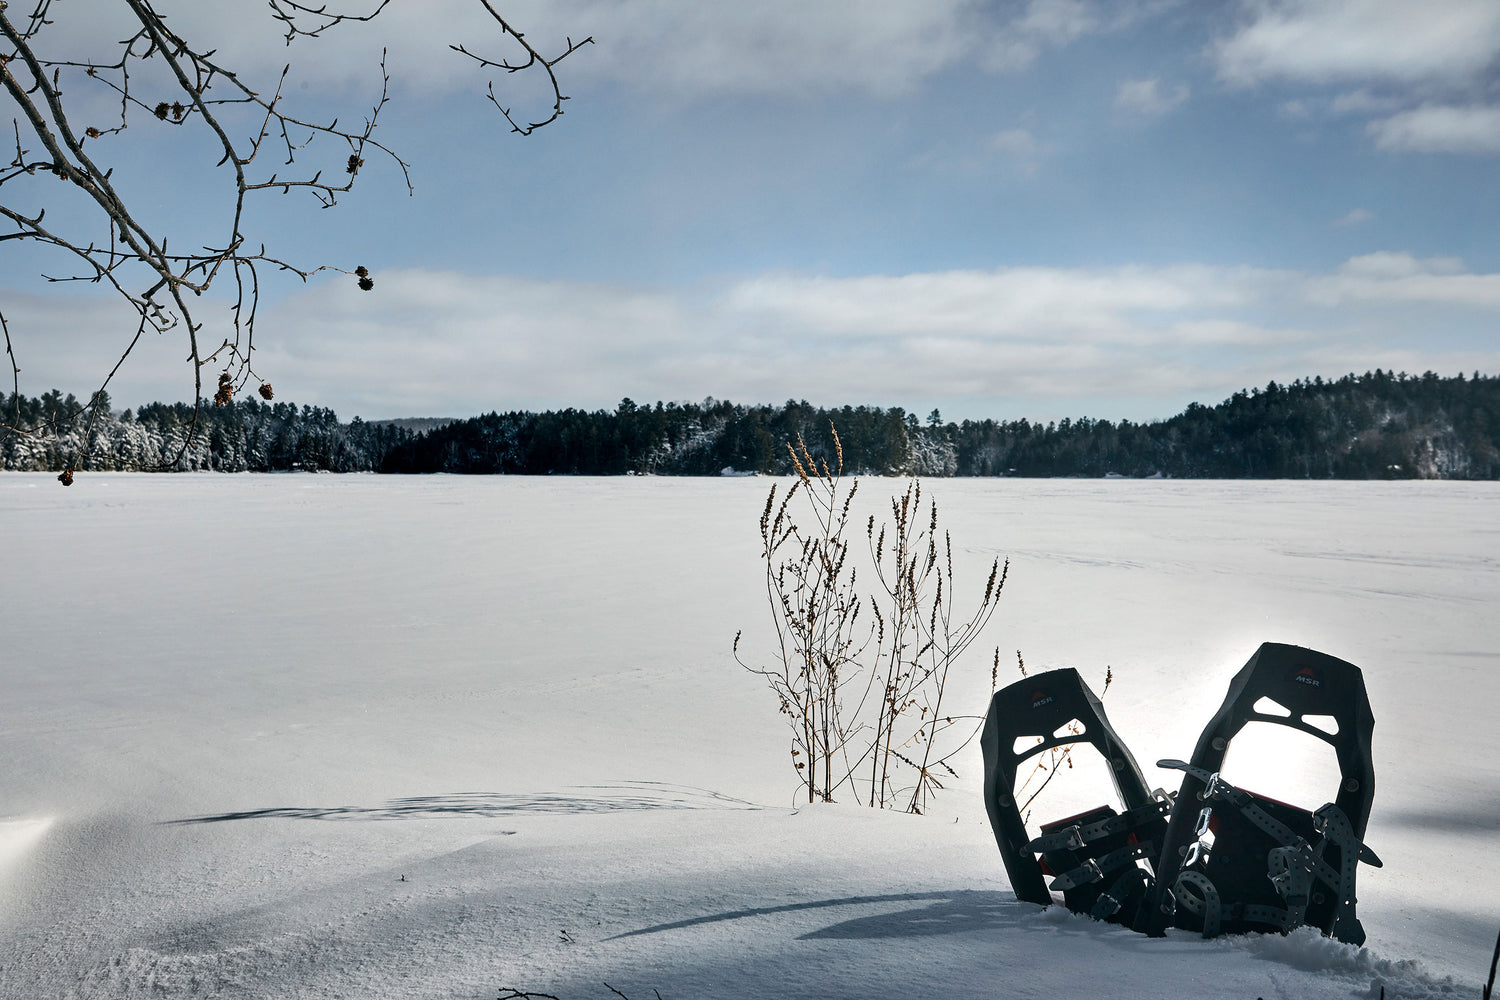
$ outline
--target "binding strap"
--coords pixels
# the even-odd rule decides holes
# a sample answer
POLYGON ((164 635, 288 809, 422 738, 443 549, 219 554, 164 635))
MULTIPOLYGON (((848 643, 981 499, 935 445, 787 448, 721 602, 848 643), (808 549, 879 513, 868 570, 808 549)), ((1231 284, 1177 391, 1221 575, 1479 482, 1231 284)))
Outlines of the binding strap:
POLYGON ((1150 876, 1139 867, 1130 866, 1105 891, 1100 894, 1091 910, 1090 915, 1097 920, 1106 920, 1120 911, 1131 892, 1138 887, 1150 888, 1151 882, 1150 876))
POLYGON ((1362 941, 1365 934, 1354 912, 1356 902, 1354 891, 1357 864, 1362 861, 1375 867, 1383 867, 1383 863, 1374 852, 1358 840, 1346 815, 1334 803, 1328 803, 1313 813, 1314 827, 1324 838, 1325 843, 1331 842, 1340 847, 1341 869, 1336 887, 1338 903, 1332 934, 1340 941, 1362 941))
POLYGON ((1208 938, 1218 936, 1220 929, 1222 906, 1220 896, 1212 881, 1206 875, 1194 870, 1183 870, 1171 890, 1178 904, 1187 911, 1201 917, 1203 921, 1203 937, 1208 938))
POLYGON ((1079 850, 1089 843, 1117 833, 1126 832, 1152 820, 1166 816, 1172 808, 1172 801, 1162 793, 1151 802, 1119 814, 1087 824, 1075 824, 1034 839, 1028 845, 1028 849, 1037 853, 1046 853, 1059 850, 1079 850))
POLYGON ((1153 858, 1156 852, 1155 841, 1141 841, 1109 852, 1097 859, 1088 859, 1077 867, 1058 876, 1048 887, 1054 890, 1064 891, 1102 880, 1106 874, 1135 861, 1144 858, 1153 858))
POLYGON ((1269 879, 1287 905, 1284 924, 1285 930, 1303 923, 1313 880, 1312 871, 1302 863, 1294 847, 1279 847, 1271 850, 1268 854, 1269 879))
POLYGON ((1184 870, 1179 876, 1172 894, 1182 909, 1202 918, 1202 937, 1209 938, 1218 936, 1225 921, 1234 920, 1268 925, 1284 933, 1302 924, 1301 918, 1289 910, 1258 904, 1225 904, 1213 883, 1204 873, 1194 870, 1184 870))

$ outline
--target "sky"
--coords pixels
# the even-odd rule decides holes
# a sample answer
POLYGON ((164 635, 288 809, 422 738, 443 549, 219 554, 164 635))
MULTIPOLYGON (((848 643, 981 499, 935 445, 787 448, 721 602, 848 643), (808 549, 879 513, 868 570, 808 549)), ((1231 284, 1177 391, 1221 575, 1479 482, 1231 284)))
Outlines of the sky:
MULTIPOLYGON (((496 8, 545 53, 593 37, 557 67, 567 114, 529 136, 514 135, 484 95, 491 78, 448 45, 499 55, 508 52, 477 0, 397 0, 376 18, 285 46, 266 7, 176 0, 159 4, 175 29, 268 90, 288 62, 287 103, 310 118, 360 120, 379 97, 382 49, 392 86, 375 135, 410 164, 411 195, 393 161, 369 155, 355 190, 328 211, 295 194, 252 201, 246 235, 301 265, 368 266, 376 288, 365 294, 348 275, 265 276, 254 366, 281 398, 372 419, 714 398, 746 403, 897 406, 950 419, 1158 419, 1254 385, 1373 370, 1500 373, 1500 197, 1500 7, 1491 0, 1233 0, 1193 3, 1164 0, 768 0, 726 5, 684 0, 504 0, 496 8)), ((13 242, 0 242, 0 303, 27 395, 57 387, 85 397, 110 370, 135 331, 131 311, 91 286, 42 282, 56 264, 13 242)), ((125 132, 97 142, 148 219, 180 246, 222 237, 227 175, 209 150, 137 116, 125 132)), ((193 397, 193 375, 181 331, 144 339, 109 385, 116 407, 193 397)), ((59 0, 40 43, 52 54, 107 56, 124 32, 120 4, 59 0)), ((525 73, 492 78, 500 101, 531 117, 547 111, 540 79, 525 73)), ((211 346, 228 327, 227 304, 211 294, 198 315, 211 346)), ((81 116, 119 114, 81 82, 67 93, 81 116)), ((348 152, 330 144, 301 151, 298 162, 340 170, 348 152)), ((49 204, 57 217, 108 238, 82 211, 49 204)), ((54 197, 37 187, 14 196, 28 212, 54 197)))

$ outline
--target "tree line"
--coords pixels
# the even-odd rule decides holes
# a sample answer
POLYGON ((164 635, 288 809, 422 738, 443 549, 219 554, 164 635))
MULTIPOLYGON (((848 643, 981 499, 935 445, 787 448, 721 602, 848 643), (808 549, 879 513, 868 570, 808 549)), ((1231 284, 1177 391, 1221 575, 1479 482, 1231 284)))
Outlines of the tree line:
POLYGON ((327 408, 245 400, 201 411, 194 429, 192 405, 155 403, 117 414, 104 405, 91 425, 74 398, 51 392, 37 399, 0 395, 0 420, 10 427, 42 427, 41 434, 0 429, 0 468, 61 471, 75 454, 88 453, 86 469, 154 469, 237 471, 323 470, 398 473, 648 475, 791 474, 793 467, 787 445, 801 438, 818 461, 839 462, 831 429, 836 428, 845 472, 862 475, 1359 479, 1384 478, 1500 479, 1500 377, 1397 374, 1379 370, 1326 381, 1320 377, 1240 391, 1213 407, 1194 403, 1175 417, 1147 423, 1081 418, 1041 424, 1025 420, 944 422, 936 409, 923 420, 899 407, 815 407, 805 401, 751 407, 715 399, 639 405, 626 398, 614 409, 492 413, 417 430, 398 422, 342 422, 327 408))
POLYGON ((37 398, 0 394, 0 469, 28 471, 60 471, 77 465, 81 470, 266 472, 281 471, 373 472, 393 449, 413 437, 412 431, 392 424, 367 423, 357 418, 345 425, 331 409, 282 402, 273 404, 247 399, 197 410, 189 403, 151 403, 134 410, 112 411, 106 394, 101 393, 96 414, 85 410, 76 398, 54 390, 37 398))

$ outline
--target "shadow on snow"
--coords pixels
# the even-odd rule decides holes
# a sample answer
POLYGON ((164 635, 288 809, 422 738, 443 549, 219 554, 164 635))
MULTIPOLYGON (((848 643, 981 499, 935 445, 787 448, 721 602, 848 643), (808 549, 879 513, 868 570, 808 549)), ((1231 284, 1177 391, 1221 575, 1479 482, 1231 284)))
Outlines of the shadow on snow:
POLYGON ((660 924, 616 935, 608 941, 725 921, 828 908, 893 903, 932 901, 929 905, 848 920, 802 935, 799 940, 905 938, 940 935, 1014 927, 1023 917, 1038 908, 1017 902, 1010 892, 961 890, 853 896, 736 910, 660 924))
POLYGON ((201 824, 260 819, 365 820, 426 819, 452 817, 500 817, 521 813, 582 814, 653 810, 678 810, 711 808, 760 809, 756 804, 709 790, 657 782, 638 781, 611 785, 577 786, 579 792, 593 792, 598 794, 554 793, 467 793, 399 798, 377 806, 279 807, 221 813, 165 821, 165 825, 201 824))

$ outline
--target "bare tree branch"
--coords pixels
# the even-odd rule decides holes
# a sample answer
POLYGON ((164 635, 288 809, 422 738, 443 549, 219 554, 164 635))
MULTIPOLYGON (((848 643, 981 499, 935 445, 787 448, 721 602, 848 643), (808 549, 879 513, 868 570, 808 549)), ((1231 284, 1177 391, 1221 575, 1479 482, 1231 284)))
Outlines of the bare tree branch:
POLYGON ((503 34, 519 44, 528 57, 524 63, 514 64, 504 60, 491 60, 473 53, 461 45, 449 46, 454 50, 475 60, 484 68, 501 69, 508 73, 516 73, 538 66, 542 67, 549 80, 554 98, 551 113, 547 118, 523 126, 513 117, 510 109, 502 105, 496 96, 493 82, 489 84, 487 96, 515 131, 525 135, 556 120, 563 113, 562 102, 569 99, 562 93, 554 68, 561 61, 583 46, 593 42, 592 35, 575 44, 569 36, 564 51, 550 60, 542 56, 536 48, 498 13, 489 0, 478 0, 486 11, 499 26, 503 34))
MULTIPOLYGON (((105 390, 148 330, 183 337, 194 376, 194 428, 204 400, 202 369, 210 365, 220 370, 214 402, 223 404, 254 381, 263 397, 271 398, 270 386, 252 367, 263 267, 306 281, 326 269, 354 276, 363 291, 374 287, 367 269, 297 264, 251 243, 246 227, 247 199, 259 191, 308 191, 322 208, 331 208, 352 188, 371 154, 396 166, 410 194, 413 184, 407 163, 375 135, 390 98, 390 76, 382 53, 379 96, 357 127, 315 120, 291 111, 284 92, 291 65, 287 64, 265 97, 214 55, 177 34, 150 0, 116 0, 131 16, 135 30, 119 43, 115 60, 48 58, 39 44, 53 20, 54 0, 34 0, 29 13, 12 20, 7 0, 0 0, 0 92, 11 113, 14 157, 0 169, 0 219, 12 228, 0 230, 0 242, 26 243, 61 253, 77 270, 40 276, 48 283, 83 282, 109 285, 135 314, 134 328, 119 359, 82 409, 95 417, 105 390), (188 253, 168 249, 198 243, 150 222, 114 183, 107 140, 133 126, 191 130, 213 145, 226 178, 221 236, 188 253), (230 335, 211 352, 199 341, 205 327, 193 304, 227 274, 231 276, 230 335), (44 223, 48 206, 68 194, 80 195, 91 212, 94 236, 76 235, 77 222, 59 228, 44 223), (106 128, 76 119, 99 87, 118 99, 118 120, 106 128), (64 195, 40 182, 46 176, 65 183, 64 195), (82 100, 69 100, 73 87, 85 88, 82 100), (341 149, 330 165, 326 145, 341 149)), ((477 0, 498 28, 526 54, 525 62, 494 61, 476 55, 460 44, 451 47, 487 69, 516 73, 530 69, 544 74, 553 96, 549 115, 520 125, 489 84, 488 96, 515 130, 525 135, 559 118, 564 100, 554 66, 589 41, 567 43, 561 54, 547 59, 486 0, 477 0)), ((344 22, 372 22, 391 1, 379 0, 368 13, 343 13, 290 0, 268 0, 270 16, 282 26, 286 43, 318 37, 344 22)), ((18 396, 19 374, 8 325, 0 317, 18 396)), ((72 465, 80 468, 88 461, 88 435, 72 465)), ((191 432, 173 461, 191 445, 191 432)))

